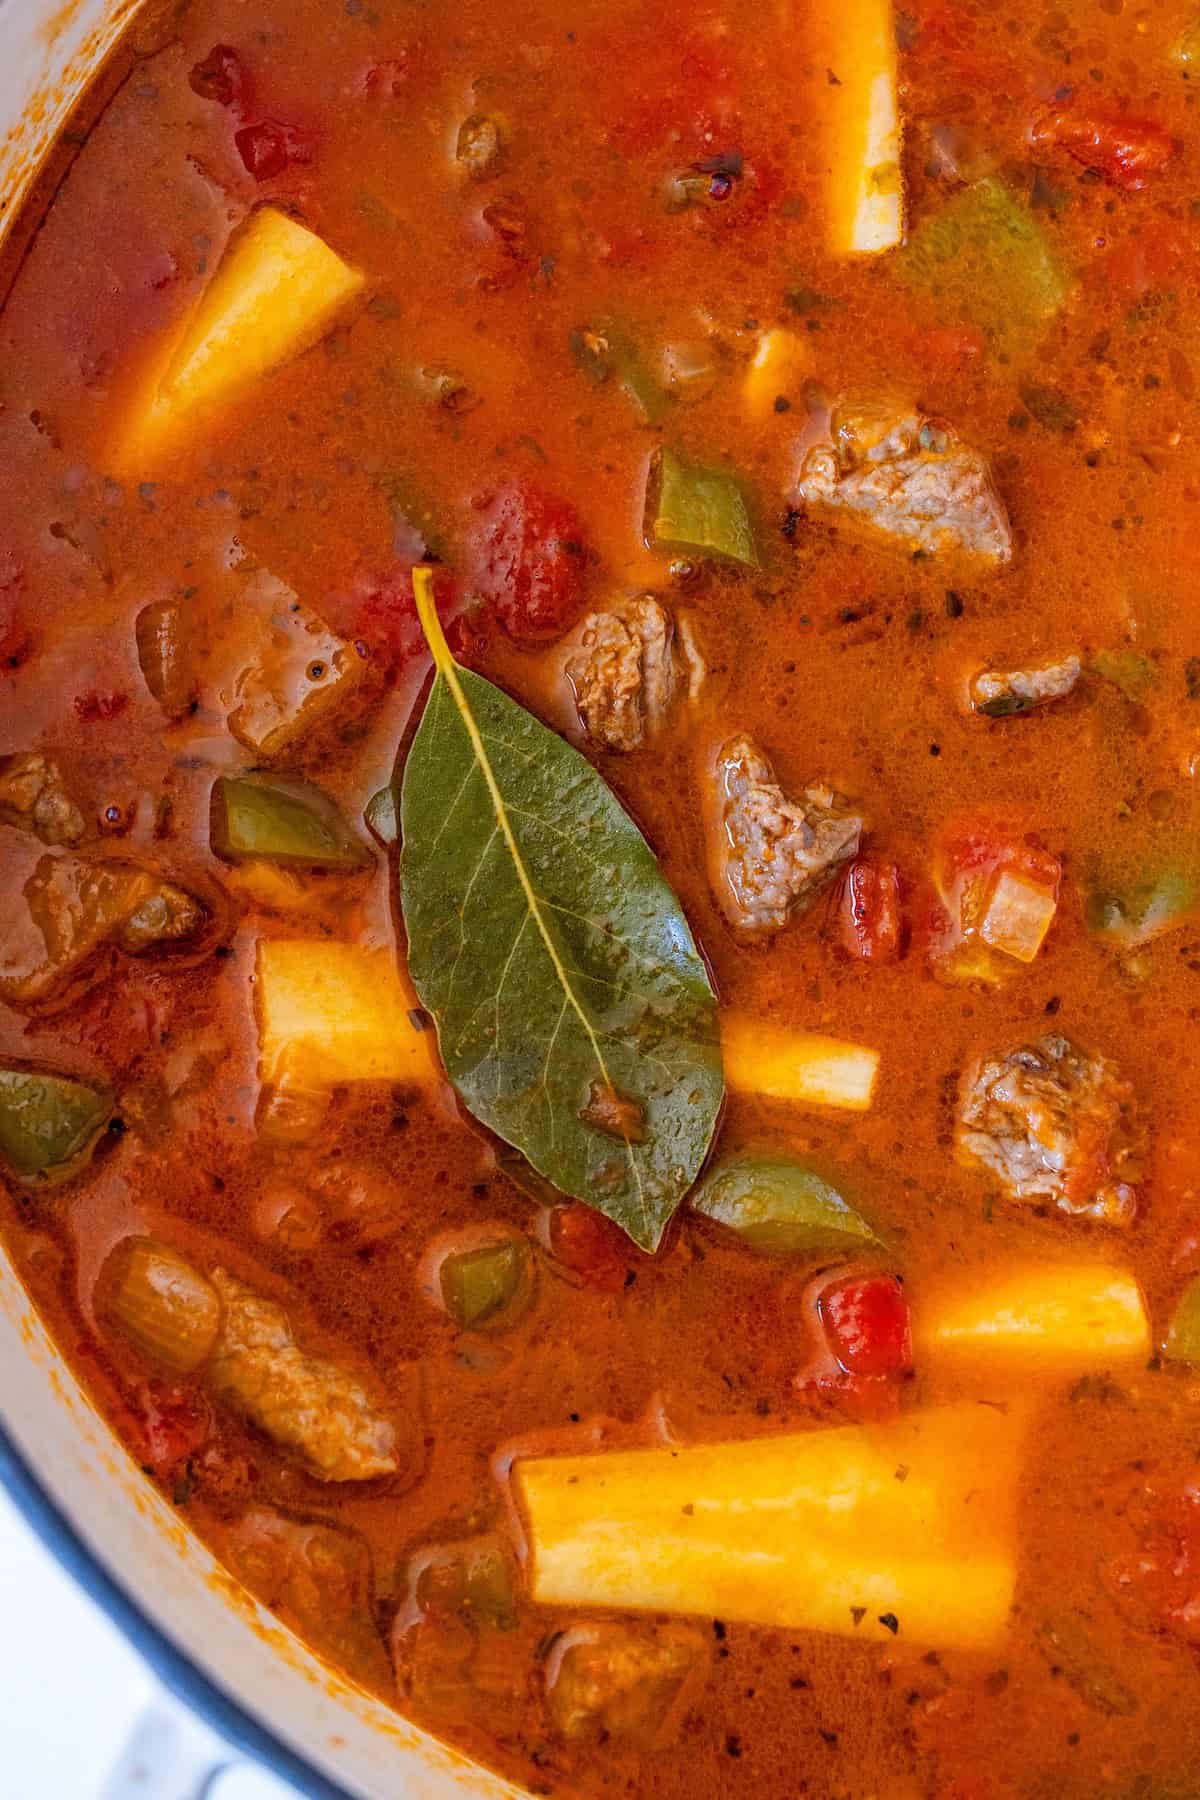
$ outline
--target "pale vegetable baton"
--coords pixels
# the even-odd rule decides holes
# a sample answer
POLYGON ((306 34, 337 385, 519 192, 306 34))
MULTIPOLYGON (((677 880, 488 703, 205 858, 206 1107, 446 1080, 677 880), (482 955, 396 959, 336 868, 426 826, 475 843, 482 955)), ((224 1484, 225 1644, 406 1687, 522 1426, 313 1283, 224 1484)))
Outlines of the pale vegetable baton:
POLYGON ((533 1598, 542 1605, 610 1607, 695 1614, 879 1640, 894 1636, 941 1646, 988 1647, 1003 1637, 1014 1589, 1017 1487, 1025 1425, 1020 1410, 970 1403, 910 1415, 872 1430, 854 1426, 729 1443, 658 1448, 516 1462, 513 1479, 528 1531, 533 1598))

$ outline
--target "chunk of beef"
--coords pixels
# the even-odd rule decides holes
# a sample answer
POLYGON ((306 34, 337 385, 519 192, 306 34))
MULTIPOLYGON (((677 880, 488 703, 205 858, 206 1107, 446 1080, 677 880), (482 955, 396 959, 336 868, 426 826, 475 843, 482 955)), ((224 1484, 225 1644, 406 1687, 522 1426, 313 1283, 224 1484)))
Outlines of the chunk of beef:
POLYGON ((982 1063, 967 1082, 961 1106, 957 1140, 961 1159, 991 1170, 1011 1198, 1023 1202, 1051 1202, 1061 1211, 1124 1227, 1134 1218, 1135 1190, 1127 1178, 1133 1156, 1128 1134, 1132 1090, 1106 1058, 1086 1054, 1060 1035, 1046 1035, 1036 1043, 982 1063))
POLYGON ((723 802, 720 825, 718 898, 731 924, 743 933, 762 935, 778 930, 798 906, 802 905, 858 853, 863 825, 862 817, 846 809, 827 786, 810 786, 798 802, 786 798, 770 763, 754 740, 743 734, 727 742, 720 755, 723 802))
POLYGON ((938 555, 955 552, 998 566, 1011 560, 1011 532, 1005 508, 994 487, 986 457, 968 446, 948 427, 919 413, 884 405, 838 409, 832 420, 831 441, 810 448, 803 464, 797 488, 798 498, 814 515, 827 517, 840 528, 883 541, 910 554, 938 555))
POLYGON ((256 1427, 282 1447, 295 1452, 312 1474, 325 1481, 368 1480, 397 1471, 396 1432, 352 1372, 329 1359, 307 1353, 296 1341, 287 1315, 279 1305, 257 1294, 221 1269, 210 1277, 223 1303, 222 1327, 209 1369, 213 1393, 241 1412, 256 1427))
POLYGON ((0 760, 0 816, 17 826, 30 829, 45 843, 52 845, 74 845, 83 837, 85 828, 83 815, 68 792, 58 764, 40 752, 28 752, 10 755, 0 760))
POLYGON ((69 855, 41 855, 21 891, 23 903, 11 908, 0 932, 0 998, 15 1006, 33 1006, 55 1001, 78 985, 104 948, 111 946, 136 956, 153 947, 187 942, 201 930, 207 916, 204 906, 189 893, 139 865, 107 861, 93 862, 69 855))
POLYGON ((988 669, 977 675, 971 683, 971 700, 976 711, 990 717, 1004 717, 1024 713, 1066 696, 1074 690, 1083 669, 1080 656, 1072 654, 1062 660, 1025 669, 998 670, 988 669))
POLYGON ((613 1739, 650 1748, 662 1747, 678 1721, 685 1684, 702 1669, 708 1655, 708 1642, 697 1628, 681 1624, 651 1625, 616 1623, 588 1623, 564 1631, 555 1644, 547 1668, 548 1703, 553 1722, 563 1737, 600 1743, 613 1739))
POLYGON ((670 613, 652 595, 643 596, 586 616, 579 629, 579 648, 566 664, 581 723, 593 744, 602 749, 626 751, 637 749, 662 729, 686 680, 694 697, 704 671, 684 626, 677 632, 670 613))
POLYGON ((224 1540, 229 1559, 236 1573, 256 1597, 317 1648, 365 1684, 386 1690, 391 1684, 391 1668, 374 1616, 374 1577, 370 1547, 356 1531, 330 1523, 290 1518, 267 1507, 252 1507, 233 1524, 224 1540))

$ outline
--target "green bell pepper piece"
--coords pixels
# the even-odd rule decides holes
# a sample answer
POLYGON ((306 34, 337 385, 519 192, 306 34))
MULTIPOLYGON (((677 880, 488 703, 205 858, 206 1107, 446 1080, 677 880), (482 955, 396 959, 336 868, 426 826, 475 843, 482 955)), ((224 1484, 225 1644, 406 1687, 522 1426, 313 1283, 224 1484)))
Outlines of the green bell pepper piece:
POLYGON ((715 1165, 689 1202, 693 1210, 736 1233, 753 1250, 771 1253, 847 1253, 863 1249, 879 1242, 871 1228, 834 1188, 805 1166, 786 1158, 747 1155, 715 1165))
POLYGON ((666 447, 652 457, 646 488, 645 535, 648 547, 684 551, 731 560, 755 568, 760 566, 753 529, 742 492, 736 480, 726 473, 690 464, 666 447))
POLYGON ((212 791, 211 842, 214 853, 228 860, 260 859, 287 866, 343 870, 360 868, 371 862, 371 852, 360 842, 329 797, 310 782, 266 776, 219 777, 212 791))
POLYGON ((514 1239, 448 1255, 441 1264, 440 1281, 443 1300, 449 1315, 460 1329, 474 1329, 493 1321, 502 1313, 509 1310, 525 1286, 529 1266, 529 1253, 526 1245, 514 1239))
POLYGON ((1032 341, 1064 303, 1072 286, 1036 216, 999 180, 988 177, 962 190, 918 226, 892 265, 903 280, 928 292, 950 317, 969 319, 999 340, 1032 341))
POLYGON ((607 323, 594 327, 583 327, 572 331, 569 336, 569 347, 576 363, 597 385, 612 381, 621 387, 649 424, 659 422, 667 403, 667 395, 646 368, 629 335, 619 328, 607 323))
POLYGON ((1163 1354, 1169 1361, 1200 1365, 1200 1276, 1196 1276, 1186 1287, 1178 1303, 1165 1341, 1163 1354))
POLYGON ((0 1068, 0 1154, 20 1180, 30 1182, 51 1180, 68 1172, 91 1148, 113 1111, 111 1094, 66 1077, 41 1072, 0 1068))
POLYGON ((1167 867, 1131 887, 1120 890, 1096 890, 1089 897, 1086 910, 1087 922, 1092 930, 1126 948, 1141 946, 1186 922, 1200 907, 1200 882, 1195 875, 1176 867, 1167 867))
POLYGON ((1115 650, 1102 650, 1096 653, 1091 662, 1091 671, 1117 688, 1129 702, 1137 704, 1143 701, 1158 679, 1156 666, 1151 659, 1131 649, 1115 650))

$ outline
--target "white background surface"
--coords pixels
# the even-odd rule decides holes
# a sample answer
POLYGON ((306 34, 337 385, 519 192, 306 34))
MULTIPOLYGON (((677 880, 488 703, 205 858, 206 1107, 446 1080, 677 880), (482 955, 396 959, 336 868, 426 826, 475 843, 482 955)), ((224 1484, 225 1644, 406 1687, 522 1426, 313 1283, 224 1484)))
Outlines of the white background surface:
MULTIPOLYGON (((0 1792, 14 1800, 101 1800, 137 1721, 150 1706, 176 1711, 126 1640, 43 1548, 0 1489, 0 1757, 0 1792)), ((295 1791, 260 1769, 244 1764, 231 1766, 207 1788, 204 1800, 296 1800, 295 1791)), ((181 1733, 193 1749, 204 1728, 180 1718, 181 1733)), ((228 1759, 213 1739, 213 1763, 228 1759)), ((147 1797, 160 1791, 147 1783, 147 1797)))

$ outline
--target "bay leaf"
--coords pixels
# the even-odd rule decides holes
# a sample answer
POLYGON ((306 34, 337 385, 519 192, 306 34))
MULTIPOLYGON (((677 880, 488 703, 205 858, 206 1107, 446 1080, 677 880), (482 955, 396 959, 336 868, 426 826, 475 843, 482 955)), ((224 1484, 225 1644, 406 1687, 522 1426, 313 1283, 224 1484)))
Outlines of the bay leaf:
POLYGON ((435 661, 435 679, 404 768, 401 795, 401 896, 412 981, 436 1024, 445 1071, 472 1114, 523 1155, 553 1186, 607 1214, 644 1248, 652 1251, 704 1161, 724 1096, 716 1000, 684 915, 646 841, 607 785, 579 753, 486 679, 454 663, 437 619, 429 570, 413 572, 418 613, 435 661))
POLYGON ((689 1202, 693 1210, 736 1233, 751 1248, 768 1254, 824 1253, 853 1254, 879 1242, 871 1228, 830 1184, 803 1164, 782 1156, 747 1154, 716 1163, 689 1202))

